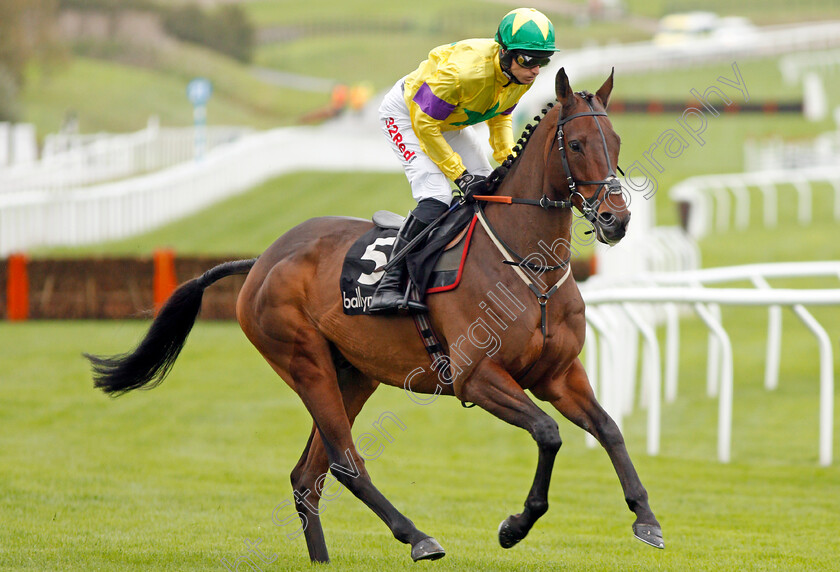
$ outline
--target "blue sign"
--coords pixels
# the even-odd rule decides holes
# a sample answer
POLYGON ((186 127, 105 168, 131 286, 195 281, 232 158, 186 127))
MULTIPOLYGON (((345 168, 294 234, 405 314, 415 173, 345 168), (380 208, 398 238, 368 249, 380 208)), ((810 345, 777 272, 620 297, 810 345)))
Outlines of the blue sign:
POLYGON ((187 94, 190 101, 194 106, 202 106, 206 104, 212 93, 212 84, 207 78, 195 78, 188 83, 187 90, 187 94))

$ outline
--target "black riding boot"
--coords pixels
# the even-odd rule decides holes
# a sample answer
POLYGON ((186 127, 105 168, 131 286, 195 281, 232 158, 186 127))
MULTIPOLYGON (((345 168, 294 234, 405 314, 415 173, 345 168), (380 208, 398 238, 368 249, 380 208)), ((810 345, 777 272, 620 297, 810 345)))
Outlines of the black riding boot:
MULTIPOLYGON (((394 313, 400 310, 408 310, 414 312, 424 312, 429 310, 421 301, 409 300, 404 304, 406 286, 403 281, 407 272, 405 258, 395 266, 382 277, 373 296, 368 310, 372 313, 394 313)), ((424 223, 415 217, 413 213, 409 213, 398 233, 389 259, 398 253, 414 238, 427 227, 429 223, 424 223)))

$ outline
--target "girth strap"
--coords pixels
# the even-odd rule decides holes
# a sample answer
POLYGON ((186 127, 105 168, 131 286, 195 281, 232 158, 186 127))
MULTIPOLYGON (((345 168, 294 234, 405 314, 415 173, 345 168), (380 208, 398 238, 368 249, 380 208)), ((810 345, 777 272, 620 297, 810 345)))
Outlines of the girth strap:
MULTIPOLYGON (((444 347, 440 342, 431 324, 428 313, 422 312, 412 314, 417 329, 424 344, 426 350, 433 365, 438 363, 438 379, 451 379, 452 374, 449 362, 449 357, 444 351, 444 347)), ((415 286, 412 283, 410 295, 413 299, 419 299, 419 294, 415 286)), ((468 408, 475 407, 474 403, 468 404, 461 400, 462 407, 468 408)))

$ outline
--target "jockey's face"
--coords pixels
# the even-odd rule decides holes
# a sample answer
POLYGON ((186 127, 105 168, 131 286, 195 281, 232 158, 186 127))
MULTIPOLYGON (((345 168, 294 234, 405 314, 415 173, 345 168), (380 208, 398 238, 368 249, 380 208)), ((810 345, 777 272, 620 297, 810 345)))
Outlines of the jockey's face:
POLYGON ((540 66, 538 66, 527 68, 520 66, 514 59, 511 63, 510 67, 510 71, 516 78, 520 82, 527 85, 532 83, 540 73, 540 66))

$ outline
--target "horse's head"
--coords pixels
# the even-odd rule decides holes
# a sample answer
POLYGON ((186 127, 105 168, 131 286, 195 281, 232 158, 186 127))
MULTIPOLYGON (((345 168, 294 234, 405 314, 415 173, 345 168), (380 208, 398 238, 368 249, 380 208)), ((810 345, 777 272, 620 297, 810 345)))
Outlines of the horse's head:
POLYGON ((613 245, 623 238, 631 215, 623 196, 620 183, 615 174, 620 146, 620 137, 615 133, 606 112, 613 85, 612 73, 594 95, 587 92, 574 93, 565 72, 562 67, 555 77, 556 96, 560 106, 557 116, 557 131, 549 160, 551 186, 555 189, 566 189, 573 204, 594 227, 597 239, 602 243, 613 245))

